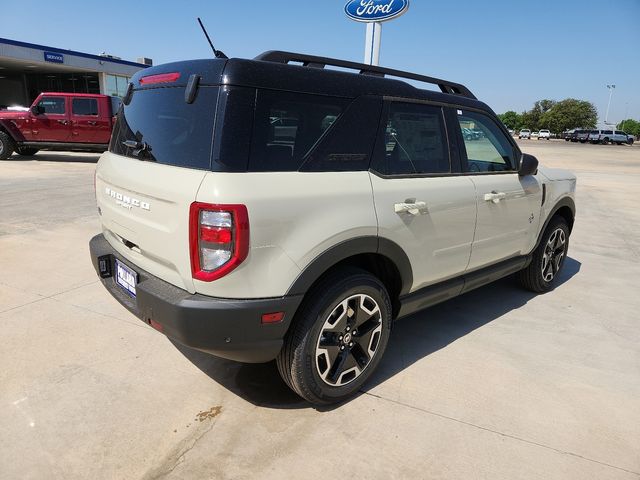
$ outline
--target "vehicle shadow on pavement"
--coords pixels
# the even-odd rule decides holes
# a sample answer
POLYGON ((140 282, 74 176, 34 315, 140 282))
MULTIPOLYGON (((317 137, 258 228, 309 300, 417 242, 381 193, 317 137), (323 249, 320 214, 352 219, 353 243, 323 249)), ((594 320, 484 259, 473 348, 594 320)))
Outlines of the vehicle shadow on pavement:
MULTIPOLYGON (((521 307, 537 295, 518 286, 514 278, 511 276, 402 319, 395 324, 387 351, 377 371, 367 383, 360 395, 382 383, 421 359, 445 347, 451 343, 514 309, 521 307)), ((263 364, 243 364, 218 358, 173 342, 177 349, 200 370, 222 386, 256 406, 279 409, 310 408, 310 404, 299 397, 289 389, 279 375, 275 362, 263 364)), ((564 267, 556 281, 555 289, 576 275, 580 271, 581 263, 567 256, 564 267)), ((334 410, 342 405, 338 404, 326 407, 316 407, 321 411, 334 410)))
POLYGON ((13 154, 8 160, 4 160, 5 162, 14 161, 43 161, 52 162, 75 163, 97 163, 101 154, 81 155, 67 155, 59 153, 41 152, 33 155, 21 155, 13 154))

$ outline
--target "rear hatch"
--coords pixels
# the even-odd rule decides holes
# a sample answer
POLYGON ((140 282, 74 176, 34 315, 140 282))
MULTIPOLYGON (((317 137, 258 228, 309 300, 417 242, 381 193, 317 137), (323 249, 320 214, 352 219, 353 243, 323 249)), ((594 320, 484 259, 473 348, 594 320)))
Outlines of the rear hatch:
POLYGON ((225 62, 220 59, 169 64, 141 71, 132 80, 133 90, 129 98, 125 97, 116 122, 108 152, 103 153, 96 170, 96 195, 105 237, 120 254, 133 265, 190 292, 194 292, 189 253, 189 208, 207 171, 210 171, 214 124, 219 91, 219 81, 225 62), (190 104, 185 94, 189 80, 198 75, 196 93, 190 104))

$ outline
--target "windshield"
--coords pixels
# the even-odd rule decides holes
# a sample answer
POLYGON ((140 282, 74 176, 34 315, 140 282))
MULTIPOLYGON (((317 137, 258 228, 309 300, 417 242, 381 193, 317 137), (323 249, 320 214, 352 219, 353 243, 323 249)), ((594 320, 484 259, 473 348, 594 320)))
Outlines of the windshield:
POLYGON ((202 86, 199 90, 195 101, 190 104, 185 101, 184 87, 158 88, 135 91, 129 105, 123 105, 119 113, 112 137, 109 151, 116 154, 147 161, 176 166, 200 169, 210 169, 213 128, 219 88, 202 86))

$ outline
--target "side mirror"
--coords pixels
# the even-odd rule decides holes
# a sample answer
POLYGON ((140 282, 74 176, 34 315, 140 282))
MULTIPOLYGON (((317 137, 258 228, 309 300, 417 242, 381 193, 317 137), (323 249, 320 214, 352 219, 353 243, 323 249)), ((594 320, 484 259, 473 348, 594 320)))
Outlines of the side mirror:
POLYGON ((31 113, 35 116, 42 114, 43 112, 42 108, 36 105, 32 105, 30 109, 31 113))
POLYGON ((532 155, 528 154, 522 154, 518 171, 519 176, 524 176, 533 175, 537 173, 539 163, 536 157, 532 155))

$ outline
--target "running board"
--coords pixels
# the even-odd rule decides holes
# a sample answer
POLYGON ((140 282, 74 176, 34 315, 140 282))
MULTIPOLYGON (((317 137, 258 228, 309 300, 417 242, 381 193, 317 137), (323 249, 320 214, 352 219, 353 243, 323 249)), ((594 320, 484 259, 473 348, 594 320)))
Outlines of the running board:
POLYGON ((397 318, 407 316, 423 309, 445 301, 495 281, 525 268, 531 260, 531 255, 515 257, 487 267, 468 273, 456 278, 425 287, 400 298, 400 309, 397 318))

